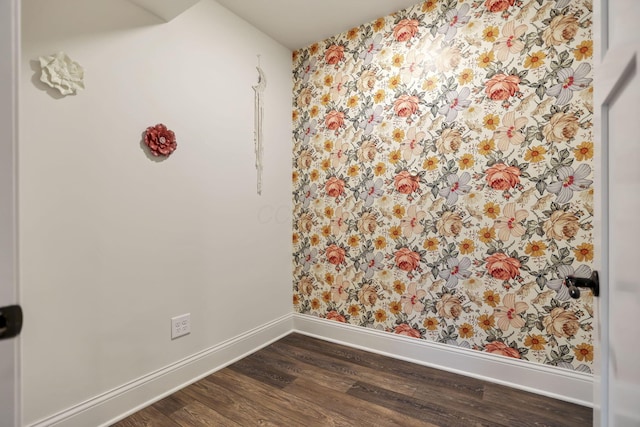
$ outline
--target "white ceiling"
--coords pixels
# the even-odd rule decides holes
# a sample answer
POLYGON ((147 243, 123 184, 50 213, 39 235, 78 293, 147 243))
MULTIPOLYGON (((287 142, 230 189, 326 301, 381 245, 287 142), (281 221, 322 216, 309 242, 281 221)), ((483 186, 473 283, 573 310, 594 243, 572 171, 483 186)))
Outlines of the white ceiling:
POLYGON ((320 41, 332 36, 419 3, 421 0, 215 0, 220 4, 245 20, 283 45, 293 50, 307 46, 314 42, 320 41))

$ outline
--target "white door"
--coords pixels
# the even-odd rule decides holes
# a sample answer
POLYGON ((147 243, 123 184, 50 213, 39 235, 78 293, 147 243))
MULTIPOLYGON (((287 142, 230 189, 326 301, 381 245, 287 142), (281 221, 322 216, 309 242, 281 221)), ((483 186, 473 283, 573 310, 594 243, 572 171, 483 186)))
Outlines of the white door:
POLYGON ((598 181, 602 200, 600 235, 602 240, 601 268, 603 284, 599 307, 600 372, 596 372, 594 426, 640 427, 640 364, 637 359, 640 352, 640 272, 639 268, 640 220, 640 79, 638 65, 640 50, 640 0, 602 0, 595 2, 594 34, 597 48, 594 56, 596 77, 595 84, 595 100, 596 126, 601 159, 598 181))
MULTIPOLYGON (((19 48, 19 0, 0 0, 0 307, 17 304, 16 260, 15 181, 15 145, 17 141, 17 100, 19 48)), ((18 426, 20 421, 19 383, 18 376, 18 360, 19 338, 0 339, 0 427, 11 427, 18 426)))

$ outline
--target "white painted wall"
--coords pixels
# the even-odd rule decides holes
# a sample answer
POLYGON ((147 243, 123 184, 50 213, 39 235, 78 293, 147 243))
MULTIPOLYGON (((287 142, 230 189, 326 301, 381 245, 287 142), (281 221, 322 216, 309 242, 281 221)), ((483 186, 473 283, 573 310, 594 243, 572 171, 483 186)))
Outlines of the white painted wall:
POLYGON ((20 283, 26 319, 23 335, 24 424, 33 423, 291 312, 291 240, 290 52, 211 0, 204 0, 167 24, 126 0, 24 0, 19 162, 19 199, 20 283), (62 49, 86 68, 86 90, 74 96, 59 99, 39 82, 34 60, 62 49), (269 81, 265 93, 264 164, 263 195, 257 197, 253 147, 253 85, 257 83, 257 53, 269 81), (146 127, 162 122, 177 133, 178 150, 163 163, 150 160, 139 145, 146 127), (171 342, 168 318, 189 312, 192 317, 192 334, 171 342))

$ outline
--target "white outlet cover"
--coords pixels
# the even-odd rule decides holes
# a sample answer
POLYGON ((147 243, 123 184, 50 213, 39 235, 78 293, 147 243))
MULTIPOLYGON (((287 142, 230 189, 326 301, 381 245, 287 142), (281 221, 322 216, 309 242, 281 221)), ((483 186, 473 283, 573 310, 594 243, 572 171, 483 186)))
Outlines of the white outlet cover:
POLYGON ((182 336, 189 334, 191 330, 190 325, 190 313, 189 313, 171 318, 171 339, 175 339, 182 336))

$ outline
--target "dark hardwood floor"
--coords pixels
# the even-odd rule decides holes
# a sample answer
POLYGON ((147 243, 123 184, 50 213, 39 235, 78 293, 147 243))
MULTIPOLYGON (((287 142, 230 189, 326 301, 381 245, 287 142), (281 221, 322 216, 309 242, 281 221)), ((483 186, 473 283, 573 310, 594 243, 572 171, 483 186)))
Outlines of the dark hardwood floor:
POLYGON ((583 427, 592 425, 592 409, 438 370, 295 334, 291 334, 263 349, 169 396, 117 423, 114 427, 153 426, 161 427, 194 426, 502 426, 516 427, 525 426, 583 427))

